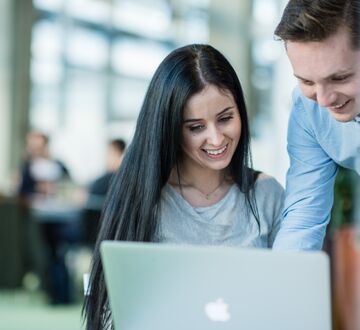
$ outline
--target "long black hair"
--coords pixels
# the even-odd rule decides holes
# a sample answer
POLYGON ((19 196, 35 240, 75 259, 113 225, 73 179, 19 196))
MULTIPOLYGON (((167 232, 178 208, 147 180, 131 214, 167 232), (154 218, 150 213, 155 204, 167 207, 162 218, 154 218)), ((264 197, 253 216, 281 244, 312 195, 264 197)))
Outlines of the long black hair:
POLYGON ((167 182, 171 172, 178 164, 181 157, 181 134, 184 108, 189 98, 211 84, 232 93, 239 110, 241 121, 241 137, 228 169, 231 177, 245 195, 248 207, 258 220, 255 197, 252 189, 256 180, 257 172, 251 169, 250 138, 244 95, 236 73, 225 57, 219 51, 208 45, 194 44, 179 48, 169 54, 162 62, 156 71, 150 83, 138 118, 134 137, 125 155, 121 166, 114 178, 108 192, 102 215, 101 226, 93 256, 90 278, 90 292, 85 301, 83 312, 86 318, 87 328, 92 330, 103 329, 112 324, 99 249, 102 240, 153 241, 157 227, 159 203, 162 189, 167 182))

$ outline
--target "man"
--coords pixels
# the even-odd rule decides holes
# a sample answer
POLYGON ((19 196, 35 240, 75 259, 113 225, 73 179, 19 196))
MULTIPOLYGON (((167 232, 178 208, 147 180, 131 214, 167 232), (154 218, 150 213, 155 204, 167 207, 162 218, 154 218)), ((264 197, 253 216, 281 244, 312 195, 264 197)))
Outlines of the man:
POLYGON ((22 201, 29 204, 32 197, 37 194, 48 195, 55 192, 55 187, 58 182, 69 177, 69 173, 65 165, 58 160, 53 160, 48 151, 49 143, 49 137, 41 132, 33 131, 28 133, 26 140, 26 151, 21 170, 21 181, 18 190, 18 194, 22 201))
POLYGON ((288 151, 290 159, 290 167, 287 174, 286 195, 283 223, 274 243, 274 249, 301 250, 312 250, 321 249, 333 202, 333 188, 338 166, 349 168, 360 174, 360 4, 360 0, 290 0, 285 9, 280 22, 275 31, 275 35, 285 42, 286 51, 299 84, 293 95, 293 106, 288 129, 288 151))
POLYGON ((120 166, 123 158, 126 146, 126 142, 121 139, 114 139, 109 142, 107 150, 106 165, 106 173, 98 178, 89 186, 88 197, 83 215, 84 219, 85 243, 93 247, 95 244, 99 228, 99 224, 101 213, 107 192, 109 188, 114 174, 120 166))

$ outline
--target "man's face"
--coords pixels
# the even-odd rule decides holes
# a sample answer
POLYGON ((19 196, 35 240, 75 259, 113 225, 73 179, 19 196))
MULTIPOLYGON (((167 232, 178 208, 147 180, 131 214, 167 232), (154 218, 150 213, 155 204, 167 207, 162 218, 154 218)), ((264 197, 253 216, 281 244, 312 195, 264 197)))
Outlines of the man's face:
POLYGON ((42 135, 39 134, 35 132, 32 132, 28 134, 26 143, 27 143, 26 149, 29 156, 34 158, 39 157, 46 157, 47 155, 47 142, 42 135))
POLYGON ((327 108, 336 121, 345 122, 351 121, 356 115, 360 113, 360 50, 355 50, 350 47, 349 34, 345 28, 340 28, 338 32, 321 42, 287 42, 287 50, 288 56, 292 65, 295 77, 298 79, 301 90, 305 96, 315 101, 321 106, 327 108))

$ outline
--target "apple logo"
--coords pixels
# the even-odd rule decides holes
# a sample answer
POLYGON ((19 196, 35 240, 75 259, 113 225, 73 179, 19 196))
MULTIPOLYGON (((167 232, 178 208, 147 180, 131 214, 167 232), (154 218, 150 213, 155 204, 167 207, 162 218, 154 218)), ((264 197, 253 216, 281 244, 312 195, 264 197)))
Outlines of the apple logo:
POLYGON ((204 308, 206 316, 212 321, 216 321, 225 322, 229 321, 230 317, 230 314, 228 310, 228 304, 224 302, 223 298, 219 298, 215 301, 206 303, 204 308))

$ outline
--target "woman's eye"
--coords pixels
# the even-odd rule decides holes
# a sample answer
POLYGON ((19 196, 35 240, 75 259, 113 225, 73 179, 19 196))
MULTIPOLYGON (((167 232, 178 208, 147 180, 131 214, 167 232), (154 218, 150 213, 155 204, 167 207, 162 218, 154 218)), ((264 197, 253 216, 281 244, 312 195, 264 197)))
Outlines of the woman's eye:
POLYGON ((233 118, 233 116, 228 116, 220 118, 220 121, 223 122, 227 122, 233 118))
POLYGON ((203 125, 193 125, 195 126, 190 126, 189 129, 191 132, 197 132, 201 130, 206 126, 203 125))

